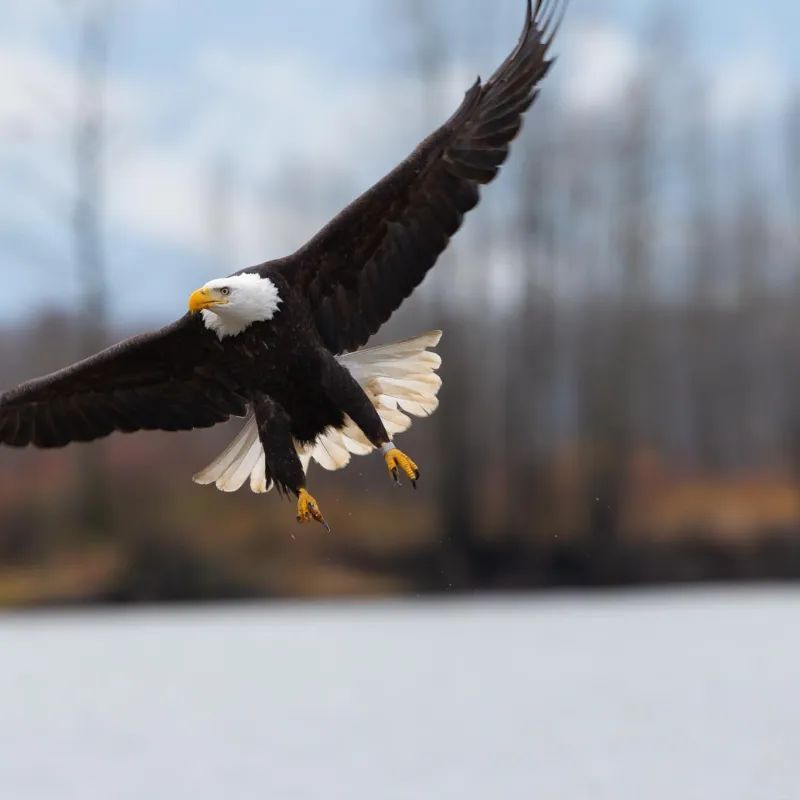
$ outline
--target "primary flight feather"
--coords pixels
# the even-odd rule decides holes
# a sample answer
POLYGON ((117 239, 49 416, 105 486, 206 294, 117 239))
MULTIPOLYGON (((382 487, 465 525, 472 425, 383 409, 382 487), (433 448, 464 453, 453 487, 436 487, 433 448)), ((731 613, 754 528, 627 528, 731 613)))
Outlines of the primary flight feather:
POLYGON ((386 177, 348 207, 295 254, 210 282, 190 296, 188 315, 162 330, 130 339, 73 366, 0 395, 0 445, 52 448, 99 439, 117 431, 161 430, 176 431, 210 427, 236 416, 249 418, 231 446, 194 479, 226 491, 237 491, 249 478, 252 491, 265 492, 273 487, 297 497, 297 519, 325 523, 317 501, 306 490, 306 471, 312 459, 331 470, 343 468, 353 456, 381 450, 395 480, 402 471, 415 485, 419 477, 418 465, 394 446, 394 437, 411 426, 410 416, 429 416, 437 407, 438 332, 384 347, 359 351, 421 282, 479 200, 479 187, 494 180, 552 62, 549 52, 566 4, 560 0, 528 0, 525 24, 518 45, 488 82, 473 85, 456 113, 386 177))

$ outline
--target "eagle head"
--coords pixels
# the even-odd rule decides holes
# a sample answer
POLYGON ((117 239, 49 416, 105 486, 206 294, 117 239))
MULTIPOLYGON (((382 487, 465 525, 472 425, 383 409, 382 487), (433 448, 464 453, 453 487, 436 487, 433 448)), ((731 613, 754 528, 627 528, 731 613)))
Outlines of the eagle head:
POLYGON ((277 287, 271 280, 256 273, 245 273, 225 278, 213 280, 191 294, 188 305, 190 313, 201 313, 206 327, 215 332, 221 341, 228 336, 237 336, 254 323, 272 320, 282 303, 277 287))

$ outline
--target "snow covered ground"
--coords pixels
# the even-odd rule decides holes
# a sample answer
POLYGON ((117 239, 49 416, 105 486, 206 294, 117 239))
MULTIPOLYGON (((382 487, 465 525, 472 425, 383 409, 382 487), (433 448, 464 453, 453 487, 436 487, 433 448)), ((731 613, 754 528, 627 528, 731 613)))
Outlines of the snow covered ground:
POLYGON ((634 594, 441 603, 267 606, 123 613, 6 616, 0 619, 0 796, 10 800, 287 799, 576 800, 796 800, 800 795, 800 589, 634 594))

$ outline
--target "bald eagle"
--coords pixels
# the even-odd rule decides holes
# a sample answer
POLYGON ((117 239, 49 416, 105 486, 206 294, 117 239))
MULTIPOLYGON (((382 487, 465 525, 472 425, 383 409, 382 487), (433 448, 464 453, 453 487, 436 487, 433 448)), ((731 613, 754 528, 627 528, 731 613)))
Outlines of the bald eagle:
POLYGON ((257 494, 273 488, 297 498, 297 520, 326 523, 319 505, 307 490, 306 473, 312 459, 331 471, 345 466, 352 456, 380 450, 395 482, 402 473, 415 485, 421 475, 417 464, 394 445, 394 436, 410 427, 410 416, 428 417, 437 407, 439 357, 432 351, 440 341, 438 332, 382 348, 361 349, 421 282, 479 200, 479 187, 494 180, 552 62, 548 53, 563 16, 563 0, 528 0, 526 19, 519 44, 487 83, 477 80, 454 115, 387 176, 348 207, 296 253, 208 283, 191 295, 187 315, 161 330, 130 339, 81 362, 0 395, 0 444, 17 447, 59 448, 73 442, 89 442, 117 432, 148 430, 180 431, 207 428, 235 417, 247 417, 244 428, 223 454, 195 477, 196 482, 235 492, 248 480, 257 494))

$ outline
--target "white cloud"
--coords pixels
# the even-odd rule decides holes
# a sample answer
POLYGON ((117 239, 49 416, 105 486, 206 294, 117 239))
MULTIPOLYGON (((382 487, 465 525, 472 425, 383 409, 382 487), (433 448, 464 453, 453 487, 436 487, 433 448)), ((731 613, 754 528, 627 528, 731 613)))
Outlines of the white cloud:
POLYGON ((3 7, 4 24, 8 26, 9 30, 17 29, 30 31, 40 29, 63 20, 67 10, 62 5, 52 0, 4 0, 3 7))
MULTIPOLYGON (((148 147, 115 165, 111 175, 108 213, 111 224, 139 237, 207 257, 214 246, 211 215, 213 211, 211 173, 207 162, 189 154, 148 147)), ((231 252, 223 254, 231 270, 263 260, 267 256, 266 247, 284 244, 287 248, 301 243, 313 216, 308 211, 251 190, 250 184, 234 175, 225 213, 231 224, 229 235, 231 252)))
MULTIPOLYGON (((624 100, 626 91, 639 71, 645 69, 650 55, 646 47, 621 28, 608 23, 596 23, 576 26, 565 47, 566 54, 559 62, 563 95, 568 110, 581 113, 614 112, 624 100)), ((743 123, 776 116, 784 109, 790 95, 790 81, 785 67, 767 49, 737 54, 725 61, 713 64, 709 70, 710 87, 709 102, 714 119, 721 125, 730 127, 743 123)))
MULTIPOLYGON (((237 156, 254 169, 262 169, 281 157, 299 157, 309 166, 343 164, 349 169, 363 165, 368 171, 372 165, 367 158, 378 160, 387 150, 410 140, 414 144, 430 131, 419 129, 422 121, 420 111, 422 93, 418 78, 406 75, 366 73, 363 77, 349 76, 347 82, 338 80, 321 66, 300 58, 267 56, 249 57, 230 53, 216 52, 203 55, 198 62, 196 81, 205 87, 207 100, 195 127, 195 134, 222 143, 233 138, 237 145, 237 156)), ((441 86, 429 87, 437 96, 454 94, 454 106, 475 78, 470 73, 454 69, 437 79, 441 86)), ((397 160, 405 153, 398 151, 397 160)))
POLYGON ((162 240, 170 244, 196 248, 204 239, 204 224, 203 201, 207 193, 201 177, 187 159, 175 158, 173 154, 155 149, 146 149, 136 153, 114 165, 110 175, 109 214, 113 224, 124 227, 130 232, 162 240))
MULTIPOLYGON (((61 146, 68 140, 76 106, 79 79, 74 64, 63 61, 37 46, 14 44, 0 40, 0 138, 21 141, 35 137, 36 146, 52 145, 61 146)), ((151 102, 151 90, 118 77, 111 77, 106 83, 104 90, 104 101, 108 118, 121 129, 125 129, 142 118, 151 102)))
POLYGON ((622 29, 606 23, 595 23, 586 25, 577 25, 567 46, 570 58, 561 58, 558 68, 563 69, 563 90, 568 109, 582 113, 607 110, 619 102, 642 61, 641 53, 635 41, 622 29))
POLYGON ((53 112, 67 104, 74 90, 74 79, 63 66, 40 50, 26 47, 4 44, 0 49, 0 129, 6 133, 39 131, 54 125, 56 118, 53 112))
POLYGON ((774 115, 784 109, 790 93, 788 77, 781 65, 768 52, 752 52, 739 55, 736 59, 723 64, 716 70, 712 84, 712 109, 717 120, 724 124, 735 124, 774 115))

